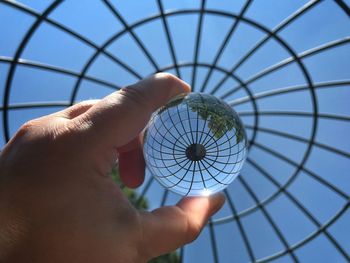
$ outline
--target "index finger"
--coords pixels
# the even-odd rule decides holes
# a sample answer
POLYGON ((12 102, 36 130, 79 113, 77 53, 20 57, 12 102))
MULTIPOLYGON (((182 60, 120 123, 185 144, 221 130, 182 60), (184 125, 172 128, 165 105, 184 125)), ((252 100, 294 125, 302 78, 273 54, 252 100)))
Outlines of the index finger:
POLYGON ((108 147, 120 147, 128 143, 136 137, 143 129, 147 123, 151 115, 154 111, 168 102, 173 97, 179 94, 189 92, 190 88, 188 84, 168 73, 159 73, 151 77, 114 93, 106 97, 97 103, 87 111, 76 119, 77 122, 87 124, 88 128, 91 132, 91 136, 92 142, 96 141, 100 145, 102 144, 108 147))

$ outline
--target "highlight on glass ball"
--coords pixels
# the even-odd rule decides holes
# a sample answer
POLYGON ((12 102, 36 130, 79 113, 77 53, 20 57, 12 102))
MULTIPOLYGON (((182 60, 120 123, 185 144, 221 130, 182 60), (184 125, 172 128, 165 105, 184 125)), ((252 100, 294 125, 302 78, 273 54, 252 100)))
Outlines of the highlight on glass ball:
POLYGON ((225 189, 238 175, 247 156, 247 139, 244 127, 237 113, 226 103, 211 95, 193 92, 188 94, 182 94, 174 98, 166 105, 157 110, 152 116, 145 130, 143 149, 146 166, 162 186, 171 191, 184 196, 207 196, 225 189))

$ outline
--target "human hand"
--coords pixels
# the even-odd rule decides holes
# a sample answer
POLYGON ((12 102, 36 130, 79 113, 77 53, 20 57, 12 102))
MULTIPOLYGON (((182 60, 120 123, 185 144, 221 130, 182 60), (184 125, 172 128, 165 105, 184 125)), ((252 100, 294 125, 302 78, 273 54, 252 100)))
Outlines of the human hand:
POLYGON ((209 197, 184 198, 175 206, 164 207, 148 212, 135 210, 108 174, 117 157, 122 181, 129 187, 138 187, 143 181, 145 167, 140 140, 140 134, 153 112, 177 94, 190 91, 188 85, 172 75, 161 73, 114 93, 99 101, 82 102, 64 110, 29 122, 23 125, 3 150, 0 157, 0 262, 145 262, 151 258, 171 251, 195 239, 208 220, 223 204, 225 198, 220 194, 209 197))

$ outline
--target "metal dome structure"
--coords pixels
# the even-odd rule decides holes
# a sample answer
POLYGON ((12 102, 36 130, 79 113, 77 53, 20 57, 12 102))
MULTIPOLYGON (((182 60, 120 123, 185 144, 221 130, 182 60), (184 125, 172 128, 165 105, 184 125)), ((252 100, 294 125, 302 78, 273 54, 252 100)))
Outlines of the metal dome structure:
MULTIPOLYGON (((225 191, 227 202, 221 211, 211 219, 198 240, 179 251, 183 262, 350 262, 350 180, 350 146, 348 138, 350 130, 350 14, 349 1, 338 0, 312 1, 226 1, 202 0, 180 1, 161 0, 143 1, 87 1, 83 4, 76 1, 8 1, 0 0, 0 90, 2 94, 1 117, 1 145, 5 144, 20 125, 26 120, 70 106, 80 100, 100 97, 156 72, 165 71, 175 74, 189 83, 193 90, 214 95, 224 100, 238 112, 246 128, 249 142, 249 155, 240 176, 225 191)), ((147 197, 153 207, 173 203, 179 198, 158 185, 147 170, 146 183, 138 190, 141 197, 147 197)))

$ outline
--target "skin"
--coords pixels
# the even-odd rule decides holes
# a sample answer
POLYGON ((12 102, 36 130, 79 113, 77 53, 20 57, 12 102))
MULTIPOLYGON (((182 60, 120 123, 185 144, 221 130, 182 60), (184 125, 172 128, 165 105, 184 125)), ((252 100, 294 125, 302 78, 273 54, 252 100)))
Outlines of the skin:
POLYGON ((140 140, 140 134, 154 111, 176 95, 190 90, 188 85, 170 74, 160 73, 112 94, 99 101, 85 101, 59 112, 30 121, 23 125, 1 152, 0 161, 0 262, 144 262, 159 255, 172 251, 181 246, 194 240, 199 234, 211 215, 218 211, 224 202, 224 196, 219 194, 208 197, 184 198, 174 206, 163 207, 150 212, 141 212, 134 209, 107 173, 118 157, 121 179, 128 187, 136 187, 143 183, 145 165, 140 140))

